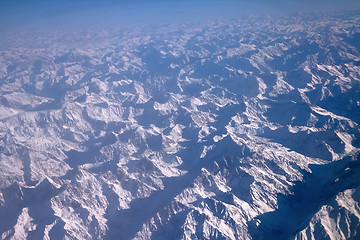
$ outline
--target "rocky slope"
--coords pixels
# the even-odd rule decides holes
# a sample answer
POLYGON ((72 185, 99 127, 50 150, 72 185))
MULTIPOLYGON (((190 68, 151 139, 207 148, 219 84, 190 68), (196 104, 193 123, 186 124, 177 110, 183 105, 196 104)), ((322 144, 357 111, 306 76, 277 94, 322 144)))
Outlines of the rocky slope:
POLYGON ((359 189, 360 105, 360 12, 308 15, 252 17, 199 24, 167 25, 148 28, 60 33, 19 33, 3 37, 0 49, 0 234, 2 239, 307 239, 358 239, 360 227, 359 189))

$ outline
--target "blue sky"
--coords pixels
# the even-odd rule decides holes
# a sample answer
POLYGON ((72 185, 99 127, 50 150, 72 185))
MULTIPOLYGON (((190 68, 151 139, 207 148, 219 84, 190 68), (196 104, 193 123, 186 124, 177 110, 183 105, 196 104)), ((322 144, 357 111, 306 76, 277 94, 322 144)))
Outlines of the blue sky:
POLYGON ((53 28, 60 27, 71 27, 112 26, 130 26, 140 24, 151 24, 171 22, 199 20, 210 18, 234 17, 245 14, 283 13, 283 12, 308 10, 313 11, 328 9, 360 9, 360 0, 280 0, 180 0, 157 0, 153 1, 147 0, 101 0, 61 0, 0 0, 0 31, 10 31, 17 28, 39 28, 48 27, 53 28))

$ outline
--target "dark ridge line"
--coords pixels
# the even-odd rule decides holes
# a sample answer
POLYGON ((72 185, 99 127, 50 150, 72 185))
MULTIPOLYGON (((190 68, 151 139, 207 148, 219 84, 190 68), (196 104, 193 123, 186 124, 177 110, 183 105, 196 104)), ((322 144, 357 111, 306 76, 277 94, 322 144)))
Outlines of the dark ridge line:
POLYGON ((253 239, 258 240, 282 240, 293 239, 297 233, 306 228, 314 214, 319 211, 322 206, 328 203, 336 197, 340 192, 360 186, 360 159, 360 152, 356 152, 351 156, 344 157, 342 160, 336 161, 323 165, 311 165, 310 168, 313 173, 309 173, 304 170, 304 181, 296 184, 293 189, 294 195, 278 195, 278 208, 274 211, 263 214, 248 222, 249 228, 249 232, 253 239))
MULTIPOLYGON (((164 189, 162 190, 156 191, 147 198, 137 199, 133 200, 130 204, 130 208, 128 209, 119 210, 115 217, 109 221, 109 229, 106 235, 106 239, 132 239, 135 237, 136 233, 140 231, 143 224, 150 220, 153 215, 164 207, 173 200, 173 198, 179 194, 195 180, 201 173, 202 168, 203 168, 223 157, 228 155, 242 157, 244 150, 244 146, 237 145, 231 138, 229 135, 217 143, 216 147, 207 153, 206 157, 200 160, 200 155, 202 151, 201 143, 195 143, 190 150, 186 150, 181 154, 183 158, 189 159, 196 159, 195 164, 191 164, 188 162, 184 168, 189 172, 182 176, 169 178, 164 180, 164 189)), ((247 152, 246 152, 246 154, 252 154, 247 152)))

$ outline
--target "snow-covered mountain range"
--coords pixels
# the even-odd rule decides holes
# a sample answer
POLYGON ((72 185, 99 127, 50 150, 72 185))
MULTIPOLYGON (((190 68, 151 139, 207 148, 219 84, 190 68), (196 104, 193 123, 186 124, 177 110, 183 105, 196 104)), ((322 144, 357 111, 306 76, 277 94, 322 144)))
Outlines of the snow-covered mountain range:
POLYGON ((233 20, 157 26, 123 30, 52 32, 22 32, 1 37, 0 49, 0 239, 303 239, 360 239, 360 127, 360 16, 358 12, 299 14, 283 16, 245 17, 233 20))

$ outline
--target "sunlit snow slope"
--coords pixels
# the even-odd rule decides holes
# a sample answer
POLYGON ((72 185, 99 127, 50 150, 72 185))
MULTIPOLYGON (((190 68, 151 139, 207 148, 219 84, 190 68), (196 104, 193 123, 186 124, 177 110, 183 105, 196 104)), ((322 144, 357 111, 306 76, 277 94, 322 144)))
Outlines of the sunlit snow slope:
POLYGON ((303 239, 359 239, 360 225, 360 128, 360 12, 270 17, 251 17, 200 24, 168 25, 135 29, 74 32, 23 32, 3 37, 0 46, 0 239, 303 239))

